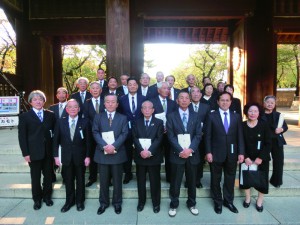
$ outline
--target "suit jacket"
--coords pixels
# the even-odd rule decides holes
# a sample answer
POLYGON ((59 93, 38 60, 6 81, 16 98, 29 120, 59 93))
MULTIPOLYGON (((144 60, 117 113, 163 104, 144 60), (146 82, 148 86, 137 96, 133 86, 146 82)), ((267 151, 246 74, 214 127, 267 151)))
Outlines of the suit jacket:
POLYGON ((77 122, 73 139, 71 141, 69 122, 68 123, 69 117, 64 117, 56 122, 55 130, 54 135, 54 157, 58 157, 58 149, 61 144, 61 160, 62 164, 68 166, 73 161, 76 166, 80 166, 84 165, 84 158, 89 157, 90 151, 90 140, 91 138, 89 128, 90 125, 88 119, 79 117, 77 122))
POLYGON ((219 110, 216 110, 209 114, 208 119, 206 125, 205 142, 206 148, 206 154, 210 152, 213 156, 213 161, 218 162, 223 162, 227 160, 230 161, 237 161, 239 155, 244 155, 245 151, 244 139, 243 136, 242 123, 240 115, 235 113, 230 112, 230 122, 229 127, 227 135, 225 130, 219 110))
POLYGON ((53 157, 52 148, 52 140, 54 132, 55 122, 55 117, 54 113, 48 110, 43 110, 43 121, 42 123, 32 108, 29 111, 21 114, 19 116, 18 135, 20 148, 24 157, 29 155, 31 160, 32 161, 45 159, 43 158, 48 157, 53 157))
MULTIPOLYGON (((101 98, 104 99, 104 98, 108 93, 109 95, 109 89, 108 88, 104 90, 101 92, 101 98)), ((118 99, 122 96, 125 94, 122 94, 122 92, 120 90, 116 89, 115 94, 117 95, 118 99)))
POLYGON ((232 102, 229 109, 233 112, 238 113, 242 116, 241 106, 241 102, 240 99, 236 98, 233 98, 232 102))
MULTIPOLYGON (((84 110, 85 118, 87 118, 89 120, 90 124, 90 130, 92 127, 94 118, 96 114, 97 114, 93 104, 92 98, 91 98, 87 100, 86 101, 84 104, 84 110)), ((102 99, 100 99, 99 109, 99 113, 105 112, 104 111, 105 107, 104 106, 104 100, 102 99)))
POLYGON ((178 110, 177 110, 167 115, 167 131, 168 139, 170 143, 171 147, 170 151, 170 162, 177 164, 184 164, 188 160, 190 160, 191 164, 195 165, 200 162, 200 158, 198 146, 199 146, 201 140, 201 136, 202 132, 201 123, 198 119, 198 114, 192 111, 189 111, 189 114, 187 128, 187 132, 185 132, 184 126, 180 115, 178 110), (179 153, 184 149, 179 145, 177 134, 190 134, 191 141, 190 148, 194 151, 190 157, 186 159, 179 157, 179 153))
MULTIPOLYGON (((206 122, 208 118, 209 112, 210 114, 210 109, 209 105, 205 104, 203 104, 199 103, 198 113, 200 120, 202 124, 201 123, 202 127, 202 131, 205 132, 206 126, 206 122)), ((195 112, 194 109, 193 105, 191 102, 189 106, 189 111, 191 111, 195 112)))
MULTIPOLYGON (((59 103, 56 104, 52 105, 49 107, 50 112, 51 111, 54 112, 56 120, 57 119, 59 119, 60 118, 59 116, 59 103)), ((62 118, 63 117, 69 116, 68 115, 68 113, 66 111, 66 107, 65 107, 62 113, 61 117, 62 118)))
MULTIPOLYGON (((102 92, 107 90, 108 88, 108 82, 105 80, 104 80, 102 88, 102 92)), ((99 79, 98 82, 100 83, 99 79)))
POLYGON ((180 89, 174 88, 173 87, 174 91, 174 100, 172 101, 176 101, 176 100, 178 96, 181 91, 180 89))
MULTIPOLYGON (((157 96, 158 94, 157 95, 157 90, 156 90, 152 88, 149 88, 152 86, 148 86, 148 89, 145 97, 147 98, 145 99, 150 99, 157 96)), ((138 94, 142 95, 142 87, 140 84, 137 91, 138 94)))
POLYGON ((183 92, 191 93, 189 91, 189 87, 187 87, 180 90, 183 92))
POLYGON ((148 90, 149 94, 147 93, 148 100, 149 99, 150 99, 154 98, 159 95, 157 87, 157 83, 154 84, 150 86, 149 86, 148 90))
MULTIPOLYGON (((154 110, 154 114, 156 114, 164 112, 163 107, 160 100, 159 96, 156 97, 149 100, 153 103, 155 111, 154 110)), ((166 114, 172 113, 174 111, 178 108, 176 102, 172 100, 169 99, 169 98, 165 98, 167 99, 166 104, 167 102, 167 110, 166 114)))
POLYGON ((283 128, 283 132, 279 134, 275 134, 275 130, 277 127, 279 119, 281 113, 278 112, 274 110, 272 113, 273 121, 273 123, 271 124, 269 124, 267 119, 264 113, 260 119, 268 123, 270 127, 271 131, 271 138, 276 138, 278 142, 278 146, 282 147, 282 146, 287 144, 285 139, 283 135, 283 133, 287 131, 288 129, 288 127, 285 121, 284 122, 282 128, 283 128))
POLYGON ((135 157, 134 157, 136 164, 143 165, 158 165, 162 163, 163 162, 161 145, 163 137, 163 121, 156 118, 152 116, 151 120, 147 129, 146 128, 144 121, 144 117, 141 118, 136 121, 136 126, 134 126, 132 131, 134 140, 135 150, 135 157), (139 138, 146 138, 151 139, 151 145, 149 149, 147 149, 151 152, 152 156, 150 158, 144 159, 140 156, 140 152, 144 150, 143 149, 139 141, 139 138))
POLYGON ((125 95, 124 89, 122 84, 121 87, 120 85, 117 89, 117 93, 118 92, 120 96, 118 97, 123 97, 121 96, 125 95))
MULTIPOLYGON (((80 92, 75 92, 77 93, 73 93, 70 98, 71 99, 76 99, 78 101, 80 108, 79 116, 81 117, 84 113, 84 103, 83 103, 82 103, 81 99, 80 92)), ((86 91, 85 99, 84 102, 86 101, 86 100, 91 98, 92 96, 90 92, 86 91)))
POLYGON ((119 101, 119 105, 118 112, 119 112, 127 117, 127 120, 130 121, 132 127, 133 126, 134 126, 135 121, 143 116, 141 109, 142 104, 146 99, 146 97, 140 94, 137 94, 137 104, 136 108, 135 113, 132 113, 130 106, 128 95, 131 95, 129 94, 122 96, 119 101))
POLYGON ((126 116, 116 112, 114 117, 112 121, 112 125, 110 128, 107 112, 105 112, 100 114, 96 114, 94 120, 92 129, 95 142, 96 141, 97 145, 94 158, 94 162, 101 164, 119 164, 123 163, 127 161, 126 149, 124 145, 128 132, 128 129, 126 116), (115 142, 112 145, 116 148, 117 154, 104 154, 104 150, 103 147, 107 145, 107 144, 102 137, 102 132, 108 132, 113 130, 115 142))

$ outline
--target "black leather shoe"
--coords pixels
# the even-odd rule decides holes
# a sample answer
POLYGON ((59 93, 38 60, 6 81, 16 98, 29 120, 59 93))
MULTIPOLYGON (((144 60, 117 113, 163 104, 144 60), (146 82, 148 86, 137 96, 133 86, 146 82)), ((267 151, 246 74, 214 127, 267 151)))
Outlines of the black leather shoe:
POLYGON ((153 212, 155 213, 159 213, 160 211, 160 206, 156 206, 154 207, 153 208, 153 212))
POLYGON ((200 182, 196 184, 196 187, 199 188, 203 188, 203 186, 201 182, 200 182))
POLYGON ((139 212, 143 211, 144 207, 144 204, 138 204, 137 209, 138 213, 139 212))
POLYGON ((259 212, 263 212, 263 205, 259 206, 256 204, 256 210, 259 212))
POLYGON ((50 199, 45 199, 43 200, 48 207, 49 205, 49 207, 53 205, 53 201, 50 199))
POLYGON ((70 210, 71 207, 74 206, 74 203, 72 204, 67 203, 61 208, 61 212, 64 213, 70 210))
POLYGON ((106 208, 105 206, 100 206, 98 209, 97 214, 100 215, 105 212, 106 208))
POLYGON ((214 206, 214 210, 217 214, 221 214, 222 212, 222 205, 216 204, 216 202, 214 206))
POLYGON ((77 203, 77 211, 82 211, 86 208, 85 207, 83 203, 77 203))
POLYGON ((245 208, 249 208, 250 205, 250 201, 248 204, 244 199, 243 206, 245 208))
POLYGON ((115 206, 114 209, 115 207, 115 212, 116 214, 120 214, 122 210, 122 207, 120 206, 115 206))
POLYGON ((238 213, 238 210, 237 209, 232 203, 224 202, 223 205, 228 208, 231 212, 236 213, 238 213))
POLYGON ((85 186, 85 187, 89 187, 94 183, 97 181, 89 180, 88 181, 85 186))
POLYGON ((129 175, 126 174, 124 180, 123 179, 123 184, 127 184, 131 181, 133 176, 131 175, 133 174, 129 175))
POLYGON ((33 209, 35 210, 39 210, 41 207, 41 203, 42 205, 41 200, 38 200, 34 202, 33 209))

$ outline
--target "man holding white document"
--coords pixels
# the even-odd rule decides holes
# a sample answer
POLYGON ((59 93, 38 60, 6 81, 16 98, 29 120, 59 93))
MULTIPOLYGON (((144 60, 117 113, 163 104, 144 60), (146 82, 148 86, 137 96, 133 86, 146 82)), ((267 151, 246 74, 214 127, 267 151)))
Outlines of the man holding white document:
POLYGON ((133 127, 133 134, 135 149, 136 149, 134 158, 135 160, 136 166, 138 194, 139 199, 137 209, 138 212, 143 211, 146 200, 146 175, 148 170, 150 183, 150 187, 153 209, 154 213, 158 213, 160 211, 161 189, 160 173, 161 165, 163 161, 161 144, 162 142, 164 129, 163 128, 163 121, 152 116, 154 111, 153 104, 151 101, 145 100, 147 101, 143 102, 141 110, 144 116, 136 121, 136 126, 133 127))
POLYGON ((186 92, 182 92, 178 94, 177 102, 180 108, 167 116, 167 122, 168 138, 171 146, 170 153, 171 170, 170 197, 171 199, 169 212, 169 216, 174 217, 176 214, 179 203, 180 187, 182 182, 183 174, 186 170, 186 175, 188 191, 188 199, 186 203, 190 211, 194 215, 198 215, 198 210, 196 207, 196 178, 197 166, 200 161, 199 151, 198 147, 201 139, 202 129, 198 114, 188 109, 190 102, 190 95, 186 92))
POLYGON ((113 196, 112 203, 116 214, 120 214, 122 210, 122 185, 123 163, 127 160, 126 149, 124 145, 128 132, 127 117, 115 111, 118 106, 118 100, 116 95, 112 94, 105 95, 104 104, 106 111, 100 114, 95 115, 92 129, 94 138, 97 144, 94 160, 98 164, 100 179, 100 193, 99 198, 100 206, 97 212, 98 215, 103 214, 110 203, 109 198, 109 185, 111 177, 113 182, 113 196))

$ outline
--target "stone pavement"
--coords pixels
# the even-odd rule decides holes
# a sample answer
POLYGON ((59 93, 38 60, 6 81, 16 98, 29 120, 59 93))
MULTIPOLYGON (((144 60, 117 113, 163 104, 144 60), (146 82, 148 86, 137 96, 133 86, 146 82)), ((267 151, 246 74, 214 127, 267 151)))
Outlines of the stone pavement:
POLYGON ((270 193, 265 197, 264 206, 264 212, 258 213, 255 208, 255 204, 257 192, 253 191, 251 202, 251 206, 247 209, 243 208, 242 204, 243 200, 243 193, 236 188, 235 193, 236 197, 234 203, 239 210, 238 214, 231 213, 227 208, 223 207, 223 212, 220 216, 213 211, 213 203, 209 196, 209 171, 205 176, 207 177, 203 180, 204 188, 197 190, 197 207, 199 210, 199 216, 193 216, 189 211, 185 205, 186 198, 186 189, 182 188, 179 208, 175 219, 168 216, 169 201, 166 190, 162 193, 161 210, 157 215, 153 213, 150 199, 148 199, 145 208, 142 212, 137 212, 136 208, 137 204, 136 184, 135 181, 129 183, 124 189, 127 196, 123 202, 123 212, 119 215, 115 214, 112 206, 109 207, 104 214, 100 215, 96 213, 99 206, 97 198, 98 194, 98 185, 94 185, 87 190, 87 199, 85 203, 86 209, 79 213, 74 206, 68 213, 61 213, 60 210, 64 203, 64 189, 60 182, 54 185, 58 187, 54 190, 54 206, 48 208, 44 203, 41 209, 37 211, 33 210, 33 202, 30 198, 30 188, 28 166, 23 162, 20 154, 16 136, 17 134, 16 129, 11 130, 7 129, 0 129, 0 224, 26 224, 30 225, 49 224, 87 224, 91 225, 104 224, 182 224, 260 224, 268 225, 283 224, 300 224, 300 128, 296 126, 299 116, 298 112, 287 110, 289 109, 279 109, 278 111, 283 112, 289 125, 289 131, 285 134, 288 144, 285 151, 285 160, 284 183, 281 188, 277 189, 270 186, 270 193))

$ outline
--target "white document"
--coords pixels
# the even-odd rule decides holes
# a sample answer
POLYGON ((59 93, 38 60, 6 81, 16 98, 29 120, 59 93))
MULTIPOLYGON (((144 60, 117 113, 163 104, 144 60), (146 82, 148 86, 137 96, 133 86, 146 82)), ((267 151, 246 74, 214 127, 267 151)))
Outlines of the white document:
POLYGON ((284 116, 285 115, 281 114, 280 115, 277 128, 282 128, 284 121, 284 116))
POLYGON ((164 111, 163 113, 155 114, 155 117, 159 119, 163 120, 164 127, 166 124, 166 115, 164 111))
MULTIPOLYGON (((113 131, 108 131, 110 132, 102 132, 102 137, 104 141, 108 144, 113 144, 115 142, 114 135, 113 131)), ((105 154, 107 154, 105 150, 104 153, 105 154)), ((116 153, 116 152, 117 151, 113 152, 116 153)))
MULTIPOLYGON (((243 185, 243 177, 242 173, 243 175, 242 171, 247 170, 248 170, 248 166, 244 163, 242 163, 241 166, 240 180, 240 184, 243 185)), ((249 170, 253 171, 257 171, 258 167, 256 164, 251 164, 253 165, 249 166, 249 170)))
POLYGON ((62 164, 61 161, 62 163, 61 158, 61 145, 59 145, 58 152, 59 161, 62 166, 62 164))
MULTIPOLYGON (((188 148, 190 147, 191 141, 190 134, 178 134, 177 136, 178 138, 178 142, 180 146, 184 149, 188 148)), ((189 155, 192 156, 192 153, 189 155)))
POLYGON ((139 138, 139 141, 143 149, 147 149, 148 150, 150 148, 151 144, 151 139, 149 139, 139 138))

